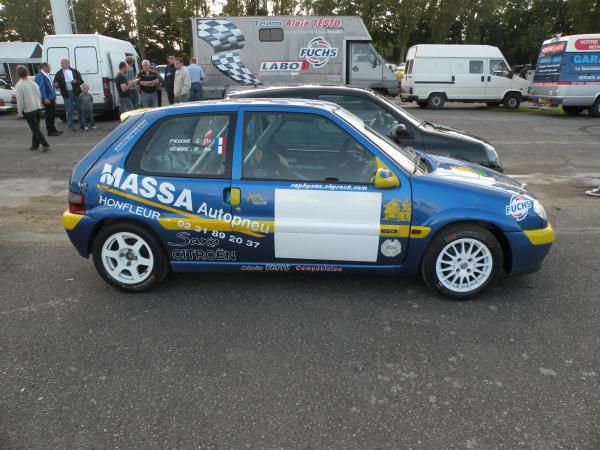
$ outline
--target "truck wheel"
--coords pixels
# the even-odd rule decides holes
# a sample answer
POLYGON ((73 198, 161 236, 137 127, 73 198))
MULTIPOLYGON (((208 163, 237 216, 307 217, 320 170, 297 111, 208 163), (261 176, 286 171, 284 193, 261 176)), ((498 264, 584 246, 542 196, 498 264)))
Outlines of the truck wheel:
POLYGON ((597 118, 600 118, 600 97, 599 97, 592 106, 589 110, 590 115, 597 118))
POLYGON ((447 228, 435 236, 425 252, 421 269, 422 276, 426 284, 435 291, 453 300, 463 300, 474 297, 489 288, 503 272, 503 251, 498 241, 491 232, 480 226, 468 224, 458 224, 447 228))
POLYGON ((432 109, 441 109, 443 106, 445 102, 445 97, 443 94, 439 93, 434 93, 429 96, 427 103, 428 107, 432 109))
POLYGON ((117 222, 101 229, 94 240, 93 245, 93 259, 96 269, 105 281, 111 285, 128 292, 140 292, 148 290, 159 284, 168 272, 169 264, 165 253, 161 245, 153 235, 140 225, 128 222, 117 222))
POLYGON ((504 97, 503 104, 506 109, 513 110, 515 110, 519 108, 521 100, 521 98, 520 94, 514 93, 509 93, 504 97))
POLYGON ((562 108, 565 113, 569 115, 574 116, 579 115, 584 109, 583 107, 571 106, 564 106, 563 104, 562 108))
POLYGON ((488 102, 485 104, 489 107, 498 107, 500 104, 500 102, 488 102))
POLYGON ((428 106, 428 102, 426 101, 417 101, 417 105, 421 108, 427 108, 428 106))

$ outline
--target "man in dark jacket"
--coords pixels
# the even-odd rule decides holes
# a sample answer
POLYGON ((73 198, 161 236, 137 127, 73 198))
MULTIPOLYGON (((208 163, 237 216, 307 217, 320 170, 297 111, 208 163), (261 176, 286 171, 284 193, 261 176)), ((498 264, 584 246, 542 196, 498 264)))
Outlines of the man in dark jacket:
POLYGON ((58 136, 62 133, 56 129, 55 124, 56 94, 50 74, 51 68, 47 62, 43 62, 40 67, 40 71, 35 75, 35 81, 39 87, 42 100, 45 111, 45 122, 48 136, 58 136))
POLYGON ((168 101, 170 105, 174 104, 175 100, 174 89, 175 77, 176 69, 174 64, 175 60, 175 56, 171 54, 167 55, 168 64, 166 67, 164 79, 164 85, 166 93, 167 93, 168 101))
POLYGON ((78 129, 73 126, 73 115, 75 110, 79 111, 79 96, 82 91, 81 86, 84 82, 79 71, 70 67, 69 59, 61 59, 61 68, 56 74, 54 80, 54 85, 59 89, 64 100, 68 128, 75 132, 78 129))

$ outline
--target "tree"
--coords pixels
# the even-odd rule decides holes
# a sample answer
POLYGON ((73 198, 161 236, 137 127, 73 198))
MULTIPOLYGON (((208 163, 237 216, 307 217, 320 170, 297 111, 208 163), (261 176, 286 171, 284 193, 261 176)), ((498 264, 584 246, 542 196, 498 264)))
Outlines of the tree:
POLYGON ((51 19, 50 10, 50 4, 48 0, 29 0, 26 2, 22 0, 1 0, 0 7, 0 39, 12 41, 27 41, 42 42, 45 34, 53 33, 54 29, 51 19))

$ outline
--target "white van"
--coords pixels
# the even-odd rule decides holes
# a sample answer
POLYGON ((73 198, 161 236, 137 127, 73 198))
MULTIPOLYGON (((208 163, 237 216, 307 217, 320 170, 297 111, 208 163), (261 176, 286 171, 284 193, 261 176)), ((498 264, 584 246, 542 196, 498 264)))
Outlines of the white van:
MULTIPOLYGON (((114 78, 118 72, 119 63, 125 60, 127 56, 134 56, 136 72, 140 70, 140 62, 136 50, 130 42, 120 40, 100 35, 90 34, 63 34, 59 35, 47 35, 44 40, 43 47, 43 59, 51 65, 51 73, 53 77, 60 68, 60 61, 64 58, 69 59, 71 66, 80 72, 85 83, 89 85, 94 101, 94 114, 111 114, 118 110, 118 98, 114 78)), ((59 116, 64 115, 64 101, 57 89, 57 109, 59 116)))
POLYGON ((577 35, 557 37, 544 41, 540 53, 534 78, 530 91, 530 99, 535 107, 552 107, 561 105, 564 112, 570 115, 577 115, 588 108, 591 116, 600 117, 600 34, 583 34, 577 35))
POLYGON ((401 97, 403 101, 416 101, 420 107, 441 108, 446 101, 475 102, 484 102, 491 106, 497 106, 502 103, 508 109, 517 109, 527 93, 529 81, 514 75, 498 47, 483 45, 447 45, 419 44, 408 49, 405 70, 401 85, 401 97))
POLYGON ((192 18, 192 25, 194 56, 207 74, 203 86, 205 98, 222 98, 228 89, 249 86, 303 85, 315 82, 369 88, 389 96, 396 96, 399 92, 398 84, 393 71, 389 69, 385 61, 372 45, 372 39, 362 19, 357 16, 278 16, 258 17, 240 17, 192 18))

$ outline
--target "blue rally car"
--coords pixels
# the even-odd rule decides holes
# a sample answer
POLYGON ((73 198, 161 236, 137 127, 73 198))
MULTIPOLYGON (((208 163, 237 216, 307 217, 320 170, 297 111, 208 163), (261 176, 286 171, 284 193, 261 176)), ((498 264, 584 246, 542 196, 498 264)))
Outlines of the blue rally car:
POLYGON ((522 185, 497 172, 456 160, 417 153, 409 149, 401 149, 338 105, 311 100, 247 99, 196 103, 133 113, 75 166, 70 182, 69 205, 62 221, 73 244, 83 257, 92 256, 98 272, 110 284, 127 291, 143 291, 156 285, 171 271, 269 271, 330 272, 369 271, 422 276, 429 287, 453 299, 469 298, 483 291, 504 273, 528 273, 539 269, 555 237, 543 207, 522 185))

